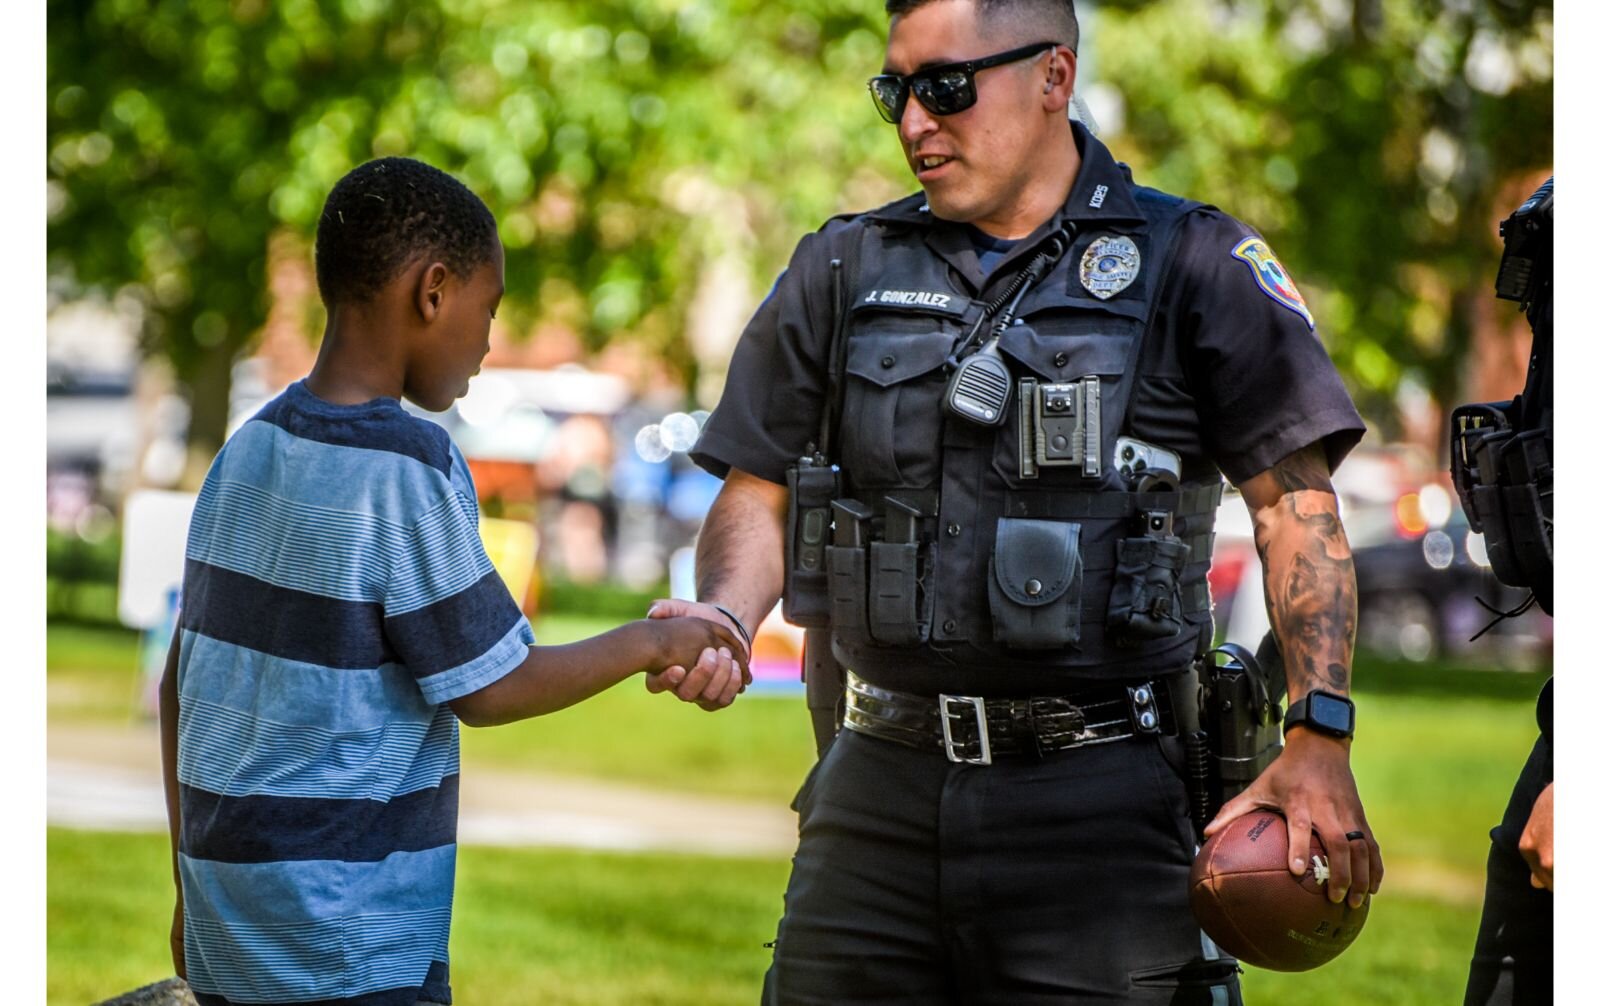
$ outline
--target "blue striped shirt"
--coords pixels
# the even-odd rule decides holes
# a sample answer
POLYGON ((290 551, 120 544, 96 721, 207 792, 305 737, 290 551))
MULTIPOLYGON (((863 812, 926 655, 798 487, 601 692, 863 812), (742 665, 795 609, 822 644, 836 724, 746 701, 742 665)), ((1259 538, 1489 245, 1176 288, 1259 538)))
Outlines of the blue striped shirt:
POLYGON ((533 641, 532 630, 486 556, 478 533, 476 492, 462 456, 441 427, 406 413, 394 398, 341 407, 314 397, 301 382, 289 387, 230 438, 211 467, 197 501, 189 535, 180 622, 178 775, 182 807, 179 866, 185 904, 185 945, 189 982, 203 1006, 253 1002, 410 1006, 419 999, 449 1001, 447 948, 453 891, 459 762, 458 724, 446 702, 486 686, 519 665, 533 641))

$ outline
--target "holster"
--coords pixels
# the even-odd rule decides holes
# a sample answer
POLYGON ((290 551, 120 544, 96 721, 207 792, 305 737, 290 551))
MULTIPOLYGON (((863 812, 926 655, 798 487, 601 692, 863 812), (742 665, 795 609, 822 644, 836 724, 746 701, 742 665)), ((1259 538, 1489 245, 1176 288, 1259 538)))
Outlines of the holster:
POLYGON ((802 675, 805 687, 806 702, 811 721, 818 758, 823 756, 841 728, 844 709, 845 670, 832 653, 830 630, 823 628, 810 628, 805 630, 802 652, 802 675))
POLYGON ((1281 656, 1270 631, 1254 653, 1236 643, 1221 643, 1198 660, 1198 732, 1187 718, 1175 695, 1174 702, 1185 741, 1185 760, 1191 799, 1191 813, 1198 833, 1221 806, 1247 788, 1282 751, 1281 704, 1286 686, 1281 656), (1220 666, 1212 661, 1218 653, 1227 658, 1220 666))

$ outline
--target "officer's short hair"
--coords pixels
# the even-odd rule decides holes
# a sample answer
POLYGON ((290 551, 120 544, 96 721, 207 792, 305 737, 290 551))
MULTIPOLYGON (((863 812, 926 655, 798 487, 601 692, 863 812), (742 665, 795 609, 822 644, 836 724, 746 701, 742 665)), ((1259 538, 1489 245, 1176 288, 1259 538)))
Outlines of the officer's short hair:
MULTIPOLYGON (((1032 26, 1031 38, 1018 40, 1023 44, 1033 41, 1053 40, 1077 53, 1079 40, 1079 28, 1073 0, 973 0, 980 19, 987 25, 1027 24, 1032 26)), ((891 17, 907 13, 940 0, 885 0, 885 10, 891 17)))
POLYGON ((498 236, 494 216, 475 194, 452 176, 416 159, 388 157, 363 163, 345 175, 330 192, 318 223, 315 241, 315 265, 318 288, 324 302, 330 309, 337 303, 368 301, 410 263, 424 257, 441 262, 464 277, 491 259, 498 236))

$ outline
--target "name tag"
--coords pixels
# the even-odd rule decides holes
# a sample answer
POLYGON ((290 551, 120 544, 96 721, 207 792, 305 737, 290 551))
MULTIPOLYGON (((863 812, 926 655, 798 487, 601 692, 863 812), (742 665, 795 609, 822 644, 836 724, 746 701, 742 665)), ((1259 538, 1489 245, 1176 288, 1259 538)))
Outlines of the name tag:
POLYGON ((968 302, 967 297, 943 291, 883 288, 868 288, 858 298, 854 308, 858 310, 883 309, 895 309, 960 316, 965 310, 968 302))

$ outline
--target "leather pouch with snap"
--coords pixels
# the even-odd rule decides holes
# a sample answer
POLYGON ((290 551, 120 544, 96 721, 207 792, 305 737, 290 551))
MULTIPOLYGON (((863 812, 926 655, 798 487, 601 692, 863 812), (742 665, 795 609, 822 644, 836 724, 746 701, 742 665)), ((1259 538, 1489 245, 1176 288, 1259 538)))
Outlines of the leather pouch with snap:
POLYGON ((1190 546, 1180 538, 1167 534, 1125 539, 1117 542, 1117 563, 1107 611, 1107 628, 1121 645, 1138 645, 1144 641, 1172 637, 1184 628, 1179 579, 1190 553, 1190 546))
POLYGON ((999 520, 989 579, 989 601, 996 642, 1018 649, 1049 649, 1076 643, 1079 639, 1083 568, 1080 550, 1081 525, 1067 522, 1004 517, 999 520))

